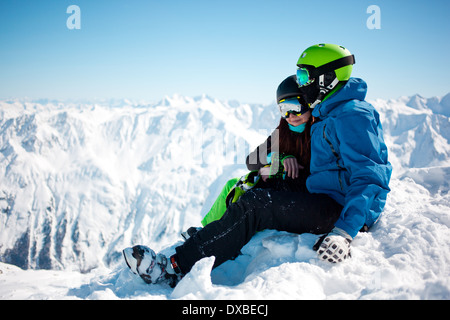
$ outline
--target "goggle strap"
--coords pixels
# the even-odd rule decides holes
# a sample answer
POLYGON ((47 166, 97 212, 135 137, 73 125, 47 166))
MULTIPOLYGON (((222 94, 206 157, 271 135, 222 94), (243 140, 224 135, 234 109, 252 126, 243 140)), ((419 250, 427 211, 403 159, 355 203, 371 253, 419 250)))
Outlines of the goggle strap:
MULTIPOLYGON (((277 103, 282 103, 286 101, 288 99, 282 99, 277 103)), ((298 103, 302 103, 300 101, 300 96, 296 96, 298 97, 294 97, 300 102, 298 103)), ((292 97, 291 99, 293 99, 292 97)))
MULTIPOLYGON (((330 62, 326 64, 316 68, 314 68, 309 71, 308 69, 311 78, 315 78, 319 76, 328 72, 333 71, 346 66, 348 65, 352 65, 356 63, 354 55, 350 55, 330 62)), ((303 67, 304 66, 300 64, 296 65, 299 67, 303 67)))

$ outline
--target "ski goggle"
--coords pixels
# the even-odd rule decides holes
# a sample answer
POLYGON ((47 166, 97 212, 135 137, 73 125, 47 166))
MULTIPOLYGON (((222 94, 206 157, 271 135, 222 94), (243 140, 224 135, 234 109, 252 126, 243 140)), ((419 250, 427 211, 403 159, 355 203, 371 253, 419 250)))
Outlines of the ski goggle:
POLYGON ((289 114, 293 114, 299 116, 309 111, 309 107, 306 107, 301 104, 299 96, 293 98, 285 99, 280 100, 278 104, 281 116, 283 119, 287 119, 289 116, 289 114))
POLYGON ((314 80, 314 78, 311 78, 308 69, 307 69, 303 67, 299 67, 297 70, 297 83, 299 87, 302 87, 311 84, 314 80))

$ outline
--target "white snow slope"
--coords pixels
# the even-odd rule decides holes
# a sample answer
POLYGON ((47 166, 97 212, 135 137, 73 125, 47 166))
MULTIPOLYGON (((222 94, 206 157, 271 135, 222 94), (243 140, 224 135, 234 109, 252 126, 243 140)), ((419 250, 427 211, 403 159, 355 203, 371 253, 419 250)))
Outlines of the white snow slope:
POLYGON ((450 254, 450 94, 440 98, 407 97, 387 101, 371 101, 381 114, 394 172, 390 185, 391 189, 383 216, 369 233, 360 233, 352 243, 352 258, 335 265, 319 261, 311 248, 318 236, 308 234, 298 235, 268 230, 258 233, 242 250, 242 254, 236 260, 227 262, 211 272, 213 258, 201 259, 173 291, 162 285, 148 285, 130 272, 123 262, 121 249, 137 244, 147 244, 155 250, 170 253, 181 240, 179 233, 191 226, 200 226, 200 220, 228 179, 245 173, 245 155, 267 137, 278 122, 276 105, 252 105, 221 101, 205 96, 192 98, 175 95, 155 104, 146 104, 127 101, 65 102, 21 99, 0 101, 0 299, 450 299, 450 254))

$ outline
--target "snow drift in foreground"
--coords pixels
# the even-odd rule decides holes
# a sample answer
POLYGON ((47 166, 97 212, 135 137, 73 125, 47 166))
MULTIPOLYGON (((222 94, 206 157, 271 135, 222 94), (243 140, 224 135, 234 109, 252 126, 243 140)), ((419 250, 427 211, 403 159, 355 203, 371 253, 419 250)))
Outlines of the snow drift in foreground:
POLYGON ((177 234, 191 226, 199 226, 201 219, 227 179, 245 173, 245 154, 265 139, 278 122, 276 105, 252 105, 220 101, 205 96, 192 98, 175 95, 155 104, 143 104, 127 101, 90 102, 76 103, 72 102, 11 100, 0 102, 0 299, 428 299, 449 299, 450 221, 450 94, 442 98, 407 97, 387 101, 371 101, 380 112, 394 170, 389 197, 382 219, 367 233, 360 233, 352 243, 352 258, 336 266, 319 261, 311 248, 317 237, 310 234, 298 235, 268 230, 259 233, 241 250, 243 254, 212 271, 213 258, 202 259, 174 290, 164 286, 150 286, 129 272, 122 260, 121 250, 129 245, 146 244, 156 250, 170 253, 181 239, 177 234))

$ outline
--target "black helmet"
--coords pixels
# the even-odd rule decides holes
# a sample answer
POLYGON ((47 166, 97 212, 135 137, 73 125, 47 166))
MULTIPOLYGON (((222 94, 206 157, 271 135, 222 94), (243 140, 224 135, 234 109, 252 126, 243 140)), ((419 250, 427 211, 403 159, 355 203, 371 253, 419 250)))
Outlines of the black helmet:
POLYGON ((276 93, 277 97, 277 103, 284 99, 303 95, 301 91, 298 86, 297 81, 296 75, 291 75, 281 82, 278 88, 276 93))

